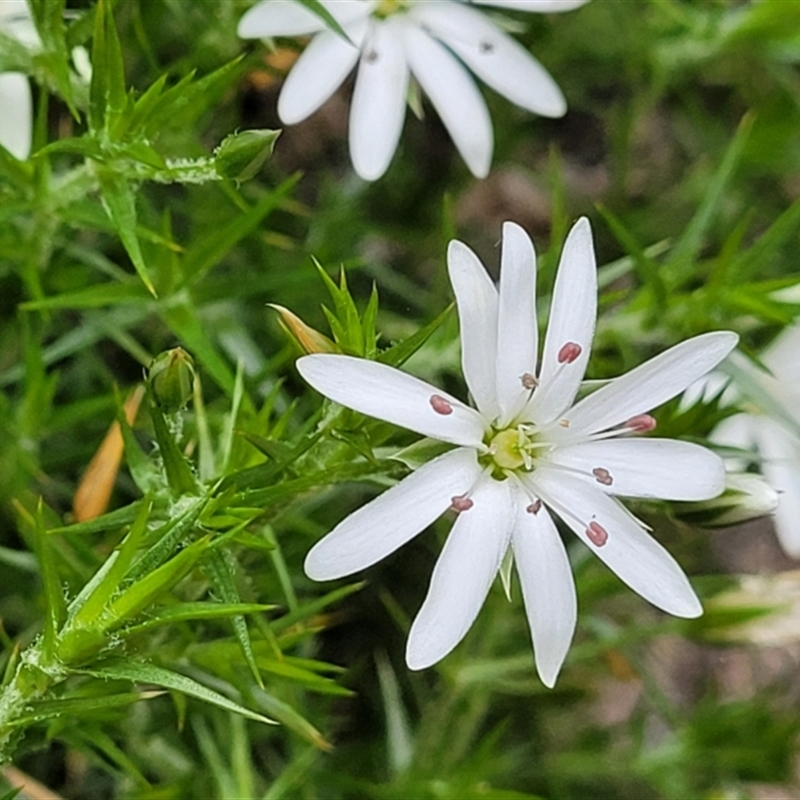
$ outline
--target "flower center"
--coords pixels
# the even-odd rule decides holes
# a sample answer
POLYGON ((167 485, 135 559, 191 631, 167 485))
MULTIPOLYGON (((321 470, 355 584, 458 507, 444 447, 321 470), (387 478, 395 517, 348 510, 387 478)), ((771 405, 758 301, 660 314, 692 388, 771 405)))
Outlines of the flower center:
POLYGON ((493 466, 498 477, 510 470, 518 470, 531 471, 534 467, 534 461, 538 452, 550 446, 539 438, 534 427, 528 424, 518 424, 518 425, 489 433, 486 441, 488 452, 485 457, 487 466, 493 466))
POLYGON ((384 19, 403 9, 407 4, 408 0, 380 0, 376 8, 373 12, 373 15, 379 18, 384 19))

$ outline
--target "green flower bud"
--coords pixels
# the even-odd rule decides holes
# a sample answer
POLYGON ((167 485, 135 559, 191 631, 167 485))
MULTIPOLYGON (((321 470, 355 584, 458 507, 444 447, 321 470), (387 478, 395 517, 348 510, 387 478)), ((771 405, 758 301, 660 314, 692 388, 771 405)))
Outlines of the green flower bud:
POLYGON ((776 509, 778 504, 778 494, 761 475, 749 473, 727 473, 725 491, 717 497, 707 500, 676 505, 679 517, 687 522, 705 527, 725 527, 768 515, 776 509))
POLYGON ((226 137, 215 151, 215 169, 219 175, 237 181, 249 180, 256 175, 272 152, 276 140, 280 134, 281 130, 259 129, 254 129, 231 134, 226 137))
POLYGON ((192 396, 195 373, 194 362, 191 356, 182 348, 178 347, 161 353, 155 357, 148 370, 148 385, 151 396, 164 413, 173 413, 183 408, 192 396))

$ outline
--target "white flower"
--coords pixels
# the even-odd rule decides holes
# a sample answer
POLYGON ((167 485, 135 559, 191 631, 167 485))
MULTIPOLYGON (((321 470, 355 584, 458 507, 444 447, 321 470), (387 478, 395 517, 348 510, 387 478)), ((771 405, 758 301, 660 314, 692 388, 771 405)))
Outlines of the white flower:
POLYGON ((452 650, 471 626, 508 550, 512 550, 533 637, 537 669, 544 683, 552 687, 568 650, 576 622, 576 598, 568 557, 550 514, 551 510, 626 583, 656 606, 678 616, 695 617, 703 611, 682 569, 613 495, 681 500, 705 499, 720 494, 725 483, 722 460, 699 445, 666 439, 630 437, 656 425, 646 412, 672 398, 725 357, 737 343, 735 333, 709 333, 681 343, 575 403, 587 363, 596 320, 596 267, 588 219, 575 224, 565 244, 553 295, 543 354, 539 361, 535 293, 535 253, 527 234, 513 222, 504 224, 500 284, 496 289, 474 252, 456 240, 448 249, 448 267, 459 310, 463 371, 477 411, 448 394, 401 371, 379 363, 340 355, 308 355, 296 362, 301 375, 321 393, 349 408, 457 446, 426 464, 343 521, 309 552, 304 569, 313 580, 335 579, 367 568, 403 545, 451 507, 460 512, 436 566, 426 600, 412 626, 407 647, 407 663, 413 670, 431 666, 452 650))
MULTIPOLYGON (((493 146, 493 132, 487 108, 468 70, 520 107, 548 117, 561 117, 567 109, 563 95, 546 70, 520 45, 482 13, 461 0, 320 0, 345 30, 352 44, 326 26, 322 19, 295 0, 263 0, 248 11, 239 22, 238 33, 243 38, 314 35, 311 41, 286 79, 278 103, 279 118, 286 124, 295 124, 307 118, 331 96, 358 63, 358 73, 352 99, 349 128, 350 153, 355 171, 366 180, 376 180, 386 171, 396 149, 403 125, 410 76, 414 77, 430 99, 470 170, 479 178, 489 173, 493 146)), ((572 10, 589 0, 473 0, 485 5, 541 13, 572 10)))
MULTIPOLYGON (((22 160, 27 159, 31 149, 33 111, 30 85, 26 75, 16 72, 0 72, 0 144, 4 147, 16 158, 22 160)), ((40 41, 25 0, 1 0, 0 5, 0 31, 10 37, 29 47, 38 47, 40 41)))
MULTIPOLYGON (((689 390, 683 403, 688 404, 702 396, 709 398, 719 394, 727 382, 721 398, 724 405, 742 401, 751 410, 726 418, 712 432, 710 439, 716 443, 755 451, 764 476, 779 496, 773 519, 779 541, 786 553, 794 558, 800 558, 800 423, 800 324, 784 330, 762 354, 761 361, 771 374, 758 369, 743 357, 730 360, 737 374, 736 382, 731 384, 729 375, 716 372, 689 390)), ((743 467, 739 459, 730 459, 734 466, 743 467)))

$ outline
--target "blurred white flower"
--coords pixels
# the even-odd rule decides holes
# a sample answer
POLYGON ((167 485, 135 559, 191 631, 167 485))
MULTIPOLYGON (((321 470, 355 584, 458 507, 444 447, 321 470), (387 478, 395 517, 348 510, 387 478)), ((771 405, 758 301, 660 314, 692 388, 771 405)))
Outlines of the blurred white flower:
MULTIPOLYGON (((326 26, 322 19, 295 0, 263 0, 250 9, 239 22, 238 35, 244 38, 314 35, 286 79, 278 103, 278 114, 284 124, 295 124, 307 118, 331 96, 358 63, 358 70, 350 113, 349 132, 350 154, 355 171, 366 180, 376 180, 386 171, 396 149, 402 129, 411 75, 427 94, 470 170, 479 178, 489 173, 493 147, 493 130, 486 105, 469 72, 520 107, 550 118, 564 115, 567 105, 559 88, 541 64, 488 17, 462 0, 320 0, 350 38, 350 42, 326 26)), ((587 0, 473 0, 484 5, 540 13, 567 11, 583 5, 587 0)))
MULTIPOLYGON (((795 559, 800 557, 800 420, 800 324, 785 329, 762 354, 761 359, 768 372, 759 369, 742 356, 730 360, 737 374, 734 380, 724 373, 716 372, 691 387, 684 399, 684 404, 690 404, 701 397, 709 399, 722 392, 721 402, 724 406, 737 402, 748 410, 724 419, 711 434, 710 440, 718 444, 754 451, 764 477, 778 494, 778 503, 773 519, 779 541, 786 553, 795 559)), ((740 459, 732 458, 730 462, 735 469, 743 466, 740 459)))
POLYGON ((402 371, 376 362, 339 355, 308 355, 296 362, 301 375, 322 394, 349 408, 457 446, 426 464, 343 521, 309 552, 304 569, 315 581, 339 578, 369 567, 403 545, 450 508, 460 512, 433 573, 428 595, 410 630, 406 662, 414 670, 435 664, 455 647, 472 624, 510 547, 513 554, 532 633, 537 668, 545 685, 553 686, 570 645, 576 621, 576 596, 568 558, 550 512, 557 516, 632 589, 661 609, 684 618, 702 614, 700 603, 678 564, 614 496, 699 500, 719 495, 725 485, 722 459, 701 446, 676 440, 635 437, 656 425, 646 412, 672 398, 721 361, 737 343, 735 333, 709 333, 681 343, 574 403, 583 379, 595 326, 597 299, 596 267, 589 220, 581 219, 567 237, 554 289, 541 361, 538 357, 534 249, 525 232, 513 222, 504 224, 499 288, 495 287, 476 255, 460 241, 450 242, 447 267, 458 305, 464 377, 478 410, 402 371))
MULTIPOLYGON (((0 72, 0 144, 4 147, 17 159, 24 160, 29 156, 32 138, 32 121, 33 117, 31 91, 27 76, 17 72, 0 72)), ((0 32, 17 40, 28 47, 39 47, 40 41, 27 5, 26 0, 1 0, 0 5, 0 32)))

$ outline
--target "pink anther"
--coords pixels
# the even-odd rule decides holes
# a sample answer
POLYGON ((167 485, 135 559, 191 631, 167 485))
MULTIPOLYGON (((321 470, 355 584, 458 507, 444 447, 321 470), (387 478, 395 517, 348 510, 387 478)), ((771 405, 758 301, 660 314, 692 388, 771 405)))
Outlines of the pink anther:
POLYGON ((451 499, 451 508, 458 512, 466 511, 472 508, 475 503, 465 495, 460 496, 453 496, 451 499))
POLYGON ((534 503, 531 504, 526 507, 526 511, 534 515, 538 514, 540 510, 542 505, 541 500, 537 499, 534 503))
POLYGON ((595 521, 589 523, 585 533, 592 543, 598 547, 601 547, 605 545, 608 539, 608 533, 605 528, 595 521))
POLYGON ((557 359, 560 364, 568 363, 569 364, 573 363, 582 353, 582 347, 578 344, 574 342, 566 342, 558 352, 557 359))
POLYGON ((611 486, 613 483, 613 478, 607 469, 600 467, 592 469, 592 472, 598 483, 607 486, 611 486))
POLYGON ((430 398, 429 402, 435 412, 442 415, 449 415, 453 413, 453 408, 451 403, 442 396, 434 394, 430 398))
POLYGON ((625 423, 625 427, 637 433, 643 433, 651 431, 655 429, 657 425, 655 418, 648 414, 641 414, 631 418, 625 423))

